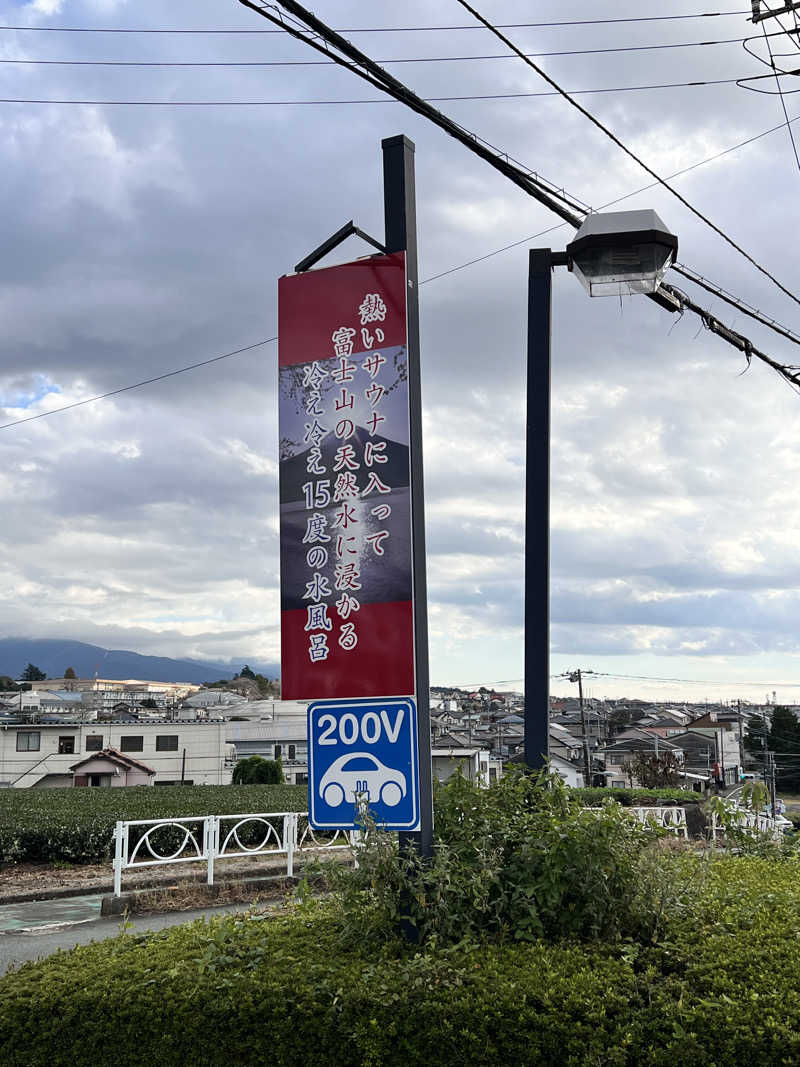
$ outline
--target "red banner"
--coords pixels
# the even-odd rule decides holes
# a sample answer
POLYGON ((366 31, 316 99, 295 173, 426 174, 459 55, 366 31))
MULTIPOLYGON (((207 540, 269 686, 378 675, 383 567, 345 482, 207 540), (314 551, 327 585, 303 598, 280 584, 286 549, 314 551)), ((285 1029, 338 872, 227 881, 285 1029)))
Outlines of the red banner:
POLYGON ((414 695, 414 664, 405 255, 396 253, 286 277, 279 280, 279 377, 281 608, 281 687, 284 700, 414 695))

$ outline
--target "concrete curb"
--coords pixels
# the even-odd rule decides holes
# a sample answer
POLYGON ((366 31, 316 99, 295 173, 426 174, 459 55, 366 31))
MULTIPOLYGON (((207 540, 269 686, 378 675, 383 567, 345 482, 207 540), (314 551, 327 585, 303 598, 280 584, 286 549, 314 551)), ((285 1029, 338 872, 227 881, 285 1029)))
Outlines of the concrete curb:
MULTIPOLYGON (((36 890, 0 896, 0 906, 32 902, 83 896, 94 896, 113 893, 113 878, 107 881, 80 886, 36 890)), ((133 893, 143 890, 150 891, 179 885, 183 887, 206 884, 206 871, 186 871, 169 878, 154 879, 136 884, 129 892, 133 893)), ((224 878, 225 883, 236 882, 252 878, 273 877, 280 877, 280 875, 253 875, 246 871, 231 873, 224 878)), ((296 870, 302 873, 303 866, 296 865, 296 870)))
MULTIPOLYGON (((248 876, 227 879, 210 886, 204 884, 191 886, 194 890, 199 890, 207 899, 207 903, 212 904, 224 890, 233 886, 255 891, 278 885, 288 888, 298 884, 297 876, 289 877, 284 874, 254 877, 248 876)), ((119 915, 136 910, 136 904, 138 900, 156 890, 167 896, 178 893, 187 888, 186 884, 166 884, 161 883, 153 887, 144 887, 124 892, 118 897, 111 895, 103 896, 101 902, 101 916, 105 917, 119 915)))

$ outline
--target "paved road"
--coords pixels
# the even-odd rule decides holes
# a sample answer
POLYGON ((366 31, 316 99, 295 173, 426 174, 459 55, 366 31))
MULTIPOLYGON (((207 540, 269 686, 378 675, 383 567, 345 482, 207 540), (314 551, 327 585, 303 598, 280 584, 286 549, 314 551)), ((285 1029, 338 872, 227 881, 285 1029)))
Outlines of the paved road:
MULTIPOLYGON (((0 907, 0 974, 23 962, 47 956, 57 951, 119 935, 122 929, 122 917, 99 918, 101 896, 94 896, 4 906, 0 907)), ((130 930, 137 932, 155 931, 202 917, 246 911, 251 904, 234 904, 226 906, 145 916, 133 916, 128 919, 130 930)))

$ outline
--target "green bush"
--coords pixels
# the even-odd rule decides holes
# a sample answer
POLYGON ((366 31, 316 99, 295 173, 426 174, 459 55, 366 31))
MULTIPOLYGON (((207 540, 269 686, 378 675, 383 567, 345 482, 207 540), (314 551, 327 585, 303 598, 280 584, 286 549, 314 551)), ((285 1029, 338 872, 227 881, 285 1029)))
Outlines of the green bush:
POLYGON ((588 806, 598 806, 608 800, 613 800, 625 806, 676 806, 701 803, 703 798, 694 790, 666 788, 650 789, 601 788, 594 787, 590 788, 577 788, 570 790, 570 796, 588 806))
POLYGON ((281 759, 267 760, 258 755, 254 755, 237 762, 233 772, 232 779, 234 785, 247 784, 283 784, 284 778, 281 759))
POLYGON ((144 1062, 174 1067, 193 1061, 212 1067, 234 1067, 267 1061, 279 1067, 313 1062, 314 1067, 485 1067, 497 1064, 614 1067, 737 1067, 748 1062, 768 1067, 800 1063, 800 970, 797 966, 797 931, 800 924, 800 860, 776 862, 727 856, 709 860, 687 856, 685 875, 692 897, 671 914, 660 944, 555 942, 430 944, 424 952, 394 940, 380 946, 343 944, 340 916, 331 904, 311 904, 291 917, 259 921, 244 915, 197 922, 152 935, 127 934, 24 966, 0 980, 0 1062, 5 1067, 46 1067, 68 1063, 88 1067, 144 1062))
POLYGON ((458 775, 436 791, 435 850, 431 864, 420 862, 418 855, 399 855, 395 836, 371 831, 359 853, 359 868, 353 872, 329 863, 328 875, 356 941, 372 933, 377 939, 394 936, 399 921, 412 925, 421 941, 435 938, 444 943, 454 943, 469 935, 532 940, 541 937, 613 938, 632 932, 637 922, 634 905, 638 897, 639 858, 645 846, 663 835, 663 831, 639 824, 616 803, 594 812, 570 797, 558 775, 510 773, 490 789, 480 789, 458 775))
POLYGON ((0 793, 0 861, 68 861, 74 863, 102 862, 113 856, 112 834, 116 820, 127 820, 265 812, 304 811, 307 806, 307 787, 284 785, 244 785, 240 786, 197 786, 60 789, 38 790, 31 789, 9 790, 0 793))

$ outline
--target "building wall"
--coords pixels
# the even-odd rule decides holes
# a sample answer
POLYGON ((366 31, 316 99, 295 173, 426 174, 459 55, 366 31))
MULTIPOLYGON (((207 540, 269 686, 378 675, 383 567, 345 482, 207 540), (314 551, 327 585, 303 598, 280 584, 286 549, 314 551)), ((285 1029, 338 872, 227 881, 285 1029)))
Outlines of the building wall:
MULTIPOLYGON (((111 747, 123 751, 122 742, 124 737, 142 737, 142 748, 127 753, 156 771, 155 782, 180 782, 183 750, 186 750, 185 779, 196 784, 228 784, 231 779, 231 769, 226 765, 223 723, 201 723, 161 722, 157 723, 92 723, 3 725, 0 729, 0 783, 7 787, 22 788, 34 786, 47 775, 72 775, 68 768, 92 753, 85 745, 88 736, 101 738, 100 748, 111 747), (39 733, 39 750, 17 751, 17 738, 19 733, 39 733), (157 751, 155 738, 163 736, 178 737, 177 749, 173 751, 157 751), (74 737, 74 752, 59 754, 60 737, 74 737)), ((50 780, 55 785, 61 783, 48 777, 40 787, 47 787, 50 780)))

